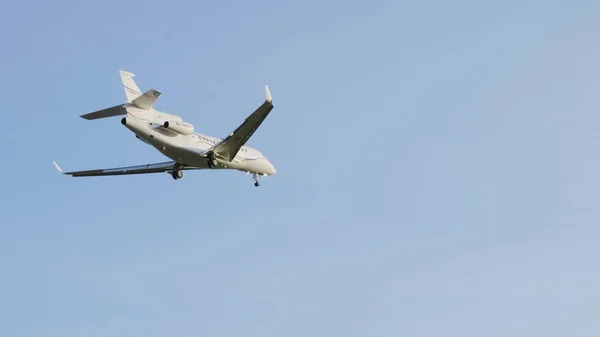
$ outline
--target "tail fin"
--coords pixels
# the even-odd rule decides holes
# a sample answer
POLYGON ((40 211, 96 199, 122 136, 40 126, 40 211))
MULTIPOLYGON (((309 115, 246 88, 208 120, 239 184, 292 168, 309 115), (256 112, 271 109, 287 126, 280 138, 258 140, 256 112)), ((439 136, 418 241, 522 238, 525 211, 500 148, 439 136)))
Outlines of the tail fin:
POLYGON ((137 85, 134 80, 135 74, 124 70, 120 70, 120 74, 124 89, 127 98, 127 102, 131 102, 143 94, 137 85))

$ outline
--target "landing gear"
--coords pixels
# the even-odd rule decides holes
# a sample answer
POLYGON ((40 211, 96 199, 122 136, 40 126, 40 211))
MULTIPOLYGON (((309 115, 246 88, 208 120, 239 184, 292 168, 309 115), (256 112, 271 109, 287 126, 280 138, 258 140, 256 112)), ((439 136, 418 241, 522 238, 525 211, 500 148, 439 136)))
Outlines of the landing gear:
POLYGON ((218 163, 214 156, 214 153, 212 153, 207 156, 207 164, 209 168, 215 168, 217 167, 218 163))
POLYGON ((258 176, 259 178, 258 174, 254 173, 256 174, 253 174, 253 178, 255 182, 254 185, 255 187, 259 187, 260 185, 259 181, 258 180, 258 176))
POLYGON ((172 172, 172 176, 174 180, 177 180, 182 178, 183 176, 183 172, 180 170, 176 170, 172 172))

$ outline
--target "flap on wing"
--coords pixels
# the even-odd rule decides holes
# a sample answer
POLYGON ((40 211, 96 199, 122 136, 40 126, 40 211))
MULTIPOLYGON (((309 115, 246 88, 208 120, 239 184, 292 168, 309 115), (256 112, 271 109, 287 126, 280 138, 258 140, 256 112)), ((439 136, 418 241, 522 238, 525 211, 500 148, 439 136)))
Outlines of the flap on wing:
POLYGON ((158 91, 154 89, 150 89, 142 95, 134 99, 131 103, 140 108, 143 109, 147 110, 152 108, 155 104, 157 100, 161 95, 161 92, 158 91))

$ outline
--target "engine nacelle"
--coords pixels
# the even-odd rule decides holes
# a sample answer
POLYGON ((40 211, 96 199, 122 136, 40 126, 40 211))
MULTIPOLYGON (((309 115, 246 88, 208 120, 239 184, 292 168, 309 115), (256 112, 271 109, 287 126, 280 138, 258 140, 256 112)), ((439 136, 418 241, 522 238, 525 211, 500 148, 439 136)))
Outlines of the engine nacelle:
POLYGON ((176 132, 183 135, 189 135, 193 133, 194 132, 194 128, 192 124, 186 122, 180 121, 165 121, 163 126, 168 129, 176 132))

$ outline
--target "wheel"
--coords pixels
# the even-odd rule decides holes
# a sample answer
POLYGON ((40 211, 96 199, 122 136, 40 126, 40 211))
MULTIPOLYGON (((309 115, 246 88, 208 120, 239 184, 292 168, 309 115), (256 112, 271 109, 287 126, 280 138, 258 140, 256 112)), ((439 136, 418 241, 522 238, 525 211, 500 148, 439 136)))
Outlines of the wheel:
POLYGON ((172 173, 172 175, 173 179, 178 180, 176 179, 181 179, 183 176, 183 172, 181 170, 177 170, 172 173))
POLYGON ((209 155, 207 159, 207 164, 208 168, 216 168, 218 164, 217 160, 215 159, 213 155, 209 155))
POLYGON ((259 185, 261 184, 257 181, 258 182, 255 182, 254 186, 257 187, 261 186, 259 185))

